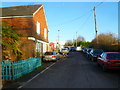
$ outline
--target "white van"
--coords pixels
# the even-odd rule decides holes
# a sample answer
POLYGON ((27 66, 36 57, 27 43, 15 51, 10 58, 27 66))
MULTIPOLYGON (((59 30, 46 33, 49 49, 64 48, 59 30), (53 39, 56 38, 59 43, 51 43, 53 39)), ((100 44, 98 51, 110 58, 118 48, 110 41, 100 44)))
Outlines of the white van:
POLYGON ((78 46, 76 49, 76 51, 81 51, 82 50, 81 46, 78 46))

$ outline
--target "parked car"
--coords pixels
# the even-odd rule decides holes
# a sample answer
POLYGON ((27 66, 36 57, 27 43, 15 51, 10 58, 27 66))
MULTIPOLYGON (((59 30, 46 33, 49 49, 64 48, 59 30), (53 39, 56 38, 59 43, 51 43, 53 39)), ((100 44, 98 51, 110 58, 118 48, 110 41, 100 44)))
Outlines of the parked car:
POLYGON ((76 47, 71 47, 70 51, 76 51, 76 47))
POLYGON ((61 53, 66 54, 70 53, 68 52, 70 51, 66 48, 63 48, 61 51, 61 53))
POLYGON ((66 47, 68 46, 64 47, 65 48, 69 49, 67 50, 70 51, 70 47, 66 47))
POLYGON ((77 46, 79 47, 76 47, 76 51, 81 51, 81 49, 82 51, 81 46, 77 46))
POLYGON ((101 54, 97 59, 97 63, 102 66, 103 70, 112 69, 120 69, 120 52, 105 52, 101 54))
POLYGON ((63 57, 63 53, 62 52, 58 52, 60 58, 62 58, 63 57))
POLYGON ((104 51, 101 49, 93 49, 90 51, 90 55, 89 56, 92 61, 97 61, 97 57, 99 57, 104 51))
POLYGON ((88 48, 87 53, 87 57, 89 58, 90 57, 90 53, 92 49, 93 48, 88 48))
POLYGON ((46 51, 42 57, 42 60, 45 61, 56 61, 60 59, 59 53, 58 55, 56 52, 57 51, 48 51, 47 53, 46 51))
POLYGON ((87 49, 89 48, 86 47, 82 47, 82 49, 83 53, 87 53, 87 49))

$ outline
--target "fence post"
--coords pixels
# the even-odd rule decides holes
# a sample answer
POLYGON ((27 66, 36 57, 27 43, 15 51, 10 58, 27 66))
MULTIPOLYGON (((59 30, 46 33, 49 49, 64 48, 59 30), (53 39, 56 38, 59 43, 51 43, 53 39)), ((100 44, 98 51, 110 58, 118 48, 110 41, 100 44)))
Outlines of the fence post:
MULTIPOLYGON (((0 90, 2 89, 2 63, 0 61, 0 90)), ((1 58, 1 60, 2 60, 2 59, 1 58)))
POLYGON ((34 69, 40 66, 41 66, 41 58, 31 58, 27 59, 18 61, 14 61, 6 63, 2 62, 2 66, 0 67, 2 70, 1 71, 3 72, 0 74, 4 76, 1 76, 1 81, 2 79, 5 80, 14 80, 24 75, 25 74, 32 72, 34 69), (4 68, 1 68, 2 67, 4 68))

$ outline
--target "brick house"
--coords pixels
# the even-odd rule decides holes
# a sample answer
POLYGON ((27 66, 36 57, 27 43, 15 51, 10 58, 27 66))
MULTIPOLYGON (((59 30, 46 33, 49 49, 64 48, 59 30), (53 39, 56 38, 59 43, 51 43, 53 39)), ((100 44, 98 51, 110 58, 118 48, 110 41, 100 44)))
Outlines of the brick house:
MULTIPOLYGON (((22 35, 20 38, 20 47, 23 53, 23 55, 22 59, 25 59, 30 57, 34 57, 36 52, 40 52, 42 53, 48 50, 49 43, 48 42, 48 27, 45 14, 44 10, 44 6, 41 4, 39 5, 28 5, 20 6, 8 7, 0 8, 1 10, 2 8, 2 15, 0 15, 0 19, 2 19, 2 22, 7 22, 7 24, 12 26, 16 31, 22 35)), ((11 54, 10 56, 14 61, 14 58, 11 54)))

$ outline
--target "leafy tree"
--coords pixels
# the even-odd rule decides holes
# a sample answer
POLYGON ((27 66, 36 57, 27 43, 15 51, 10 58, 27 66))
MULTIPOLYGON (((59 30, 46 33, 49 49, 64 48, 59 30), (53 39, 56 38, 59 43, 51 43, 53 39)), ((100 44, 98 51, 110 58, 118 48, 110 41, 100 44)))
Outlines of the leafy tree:
MULTIPOLYGON (((88 47, 89 46, 89 42, 86 42, 84 37, 79 35, 77 38, 77 46, 81 46, 79 45, 84 46, 88 47)), ((75 39, 73 43, 74 45, 75 47, 76 45, 76 41, 75 39)))
MULTIPOLYGON (((90 42, 80 41, 78 41, 77 44, 77 46, 82 46, 89 47, 90 42)), ((74 42, 74 46, 76 46, 76 42, 74 42)))
POLYGON ((2 31, 0 32, 2 35, 2 43, 1 41, 2 45, 2 50, 3 54, 2 52, 3 56, 2 54, 4 60, 5 58, 7 54, 8 53, 3 52, 6 50, 12 51, 12 52, 16 57, 16 59, 20 59, 22 55, 22 52, 19 48, 19 38, 20 34, 17 33, 11 26, 6 24, 7 23, 4 23, 1 25, 0 26, 2 29, 2 31))

